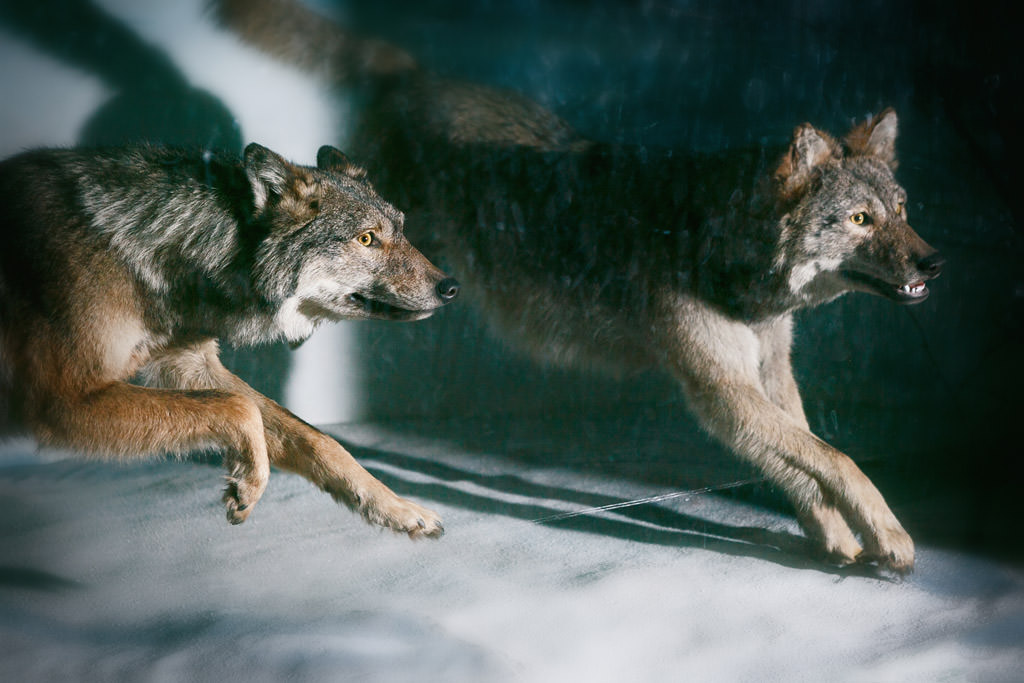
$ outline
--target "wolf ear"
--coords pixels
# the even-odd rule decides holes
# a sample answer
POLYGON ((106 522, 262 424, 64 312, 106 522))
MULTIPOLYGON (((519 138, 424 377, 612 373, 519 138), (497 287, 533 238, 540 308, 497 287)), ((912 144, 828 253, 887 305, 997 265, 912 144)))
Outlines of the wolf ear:
POLYGON ((898 130, 898 118, 893 108, 887 108, 877 115, 869 122, 855 126, 846 137, 845 142, 851 156, 873 156, 883 161, 895 170, 896 165, 895 142, 898 130))
POLYGON ((783 195, 794 196, 804 187, 810 179, 815 168, 824 163, 839 156, 839 147, 831 136, 814 128, 810 123, 805 123, 795 129, 791 143, 775 174, 782 187, 783 195))
POLYGON ((318 150, 317 157, 317 167, 322 170, 331 171, 342 173, 357 180, 363 180, 367 174, 365 170, 355 164, 342 152, 336 148, 328 145, 324 145, 318 150))
POLYGON ((285 191, 289 181, 293 174, 291 165, 279 155, 263 146, 256 143, 250 143, 244 150, 244 168, 252 190, 255 208, 257 212, 262 210, 271 194, 283 195, 285 191))

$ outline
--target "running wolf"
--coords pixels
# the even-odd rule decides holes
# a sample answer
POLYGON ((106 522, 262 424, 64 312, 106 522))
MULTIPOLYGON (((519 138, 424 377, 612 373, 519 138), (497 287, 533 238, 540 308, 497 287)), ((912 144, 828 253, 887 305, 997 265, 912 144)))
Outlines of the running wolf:
POLYGON ((459 286, 423 257, 402 235, 403 215, 375 193, 362 170, 331 146, 320 149, 316 168, 295 165, 256 143, 247 146, 243 160, 159 147, 29 151, 0 164, 0 433, 31 432, 42 444, 66 447, 100 456, 125 458, 211 446, 224 449, 229 481, 223 497, 230 523, 243 523, 266 488, 271 464, 303 475, 369 521, 414 536, 438 537, 443 530, 437 514, 399 497, 363 469, 339 443, 305 423, 231 374, 218 360, 218 338, 240 345, 282 339, 299 344, 321 321, 366 318, 413 320, 424 318, 456 296, 459 286), (138 375, 149 387, 127 382, 138 375))
POLYGON ((903 304, 921 303, 930 293, 925 282, 939 275, 944 260, 908 225, 906 193, 893 177, 898 116, 889 108, 838 139, 806 123, 797 127, 788 146, 707 154, 599 144, 579 137, 568 123, 522 95, 436 77, 395 46, 354 36, 296 3, 282 0, 220 0, 219 19, 249 42, 337 83, 365 87, 367 104, 354 139, 381 186, 410 214, 410 229, 429 230, 419 242, 465 281, 470 295, 500 333, 535 355, 558 362, 610 367, 659 367, 675 376, 703 427, 779 485, 794 505, 803 528, 835 563, 873 562, 901 573, 913 569, 914 545, 875 487, 852 460, 810 432, 791 367, 793 313, 853 291, 869 292, 903 304))

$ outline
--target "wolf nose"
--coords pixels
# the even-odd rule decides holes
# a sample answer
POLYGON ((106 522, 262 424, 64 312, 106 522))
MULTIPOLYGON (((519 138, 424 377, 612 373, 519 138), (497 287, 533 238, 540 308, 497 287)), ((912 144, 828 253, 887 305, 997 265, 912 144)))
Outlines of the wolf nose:
POLYGON ((436 291, 438 295, 444 303, 447 303, 454 299, 458 295, 460 288, 459 282, 455 279, 450 277, 444 279, 436 285, 436 291))
POLYGON ((918 264, 918 268, 923 274, 933 278, 939 275, 946 260, 940 254, 936 252, 922 259, 918 264))

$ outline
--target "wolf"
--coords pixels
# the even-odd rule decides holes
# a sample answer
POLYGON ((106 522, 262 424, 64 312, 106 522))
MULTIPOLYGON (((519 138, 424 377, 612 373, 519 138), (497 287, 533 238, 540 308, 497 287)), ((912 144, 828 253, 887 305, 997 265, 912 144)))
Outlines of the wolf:
POLYGON ((118 459, 212 447, 224 450, 228 484, 222 497, 230 523, 244 522, 267 486, 271 464, 302 475, 371 522, 416 537, 439 537, 444 530, 438 514, 398 496, 360 466, 340 444, 249 387, 219 362, 218 339, 244 346, 283 339, 300 344, 321 322, 348 319, 418 320, 427 317, 457 296, 459 285, 420 254, 403 235, 404 215, 374 192, 365 172, 334 147, 320 148, 316 167, 300 166, 253 142, 239 159, 211 152, 146 146, 100 149, 45 149, 30 151, 0 162, 0 398, 0 434, 30 433, 42 444, 118 459))
POLYGON ((419 65, 410 54, 385 42, 356 36, 297 3, 284 0, 221 0, 214 9, 220 22, 250 43, 338 84, 363 90, 366 103, 356 130, 354 153, 409 216, 409 225, 426 253, 459 274, 468 294, 502 337, 544 361, 610 369, 655 367, 673 375, 702 426, 781 489, 794 505, 802 527, 831 563, 870 563, 902 574, 913 570, 914 544, 877 489, 850 458, 810 432, 791 365, 793 313, 859 290, 903 304, 920 304, 929 294, 927 282, 940 274, 944 259, 909 226, 907 195, 895 178, 898 115, 888 108, 838 138, 807 123, 797 126, 788 145, 707 153, 601 144, 581 137, 565 120, 518 93, 438 77, 419 65))

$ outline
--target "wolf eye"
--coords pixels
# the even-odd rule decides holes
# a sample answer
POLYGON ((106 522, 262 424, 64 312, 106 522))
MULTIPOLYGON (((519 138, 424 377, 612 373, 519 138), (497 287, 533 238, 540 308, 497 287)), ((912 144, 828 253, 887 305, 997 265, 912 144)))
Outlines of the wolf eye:
POLYGON ((863 212, 858 212, 850 216, 850 221, 856 225, 862 225, 868 221, 868 216, 863 212))
POLYGON ((366 231, 358 236, 356 239, 362 246, 367 247, 371 246, 374 242, 374 235, 373 231, 366 231))
POLYGON ((895 210, 896 215, 900 215, 903 213, 904 209, 904 204, 905 204, 904 200, 898 200, 896 208, 896 212, 895 210))

